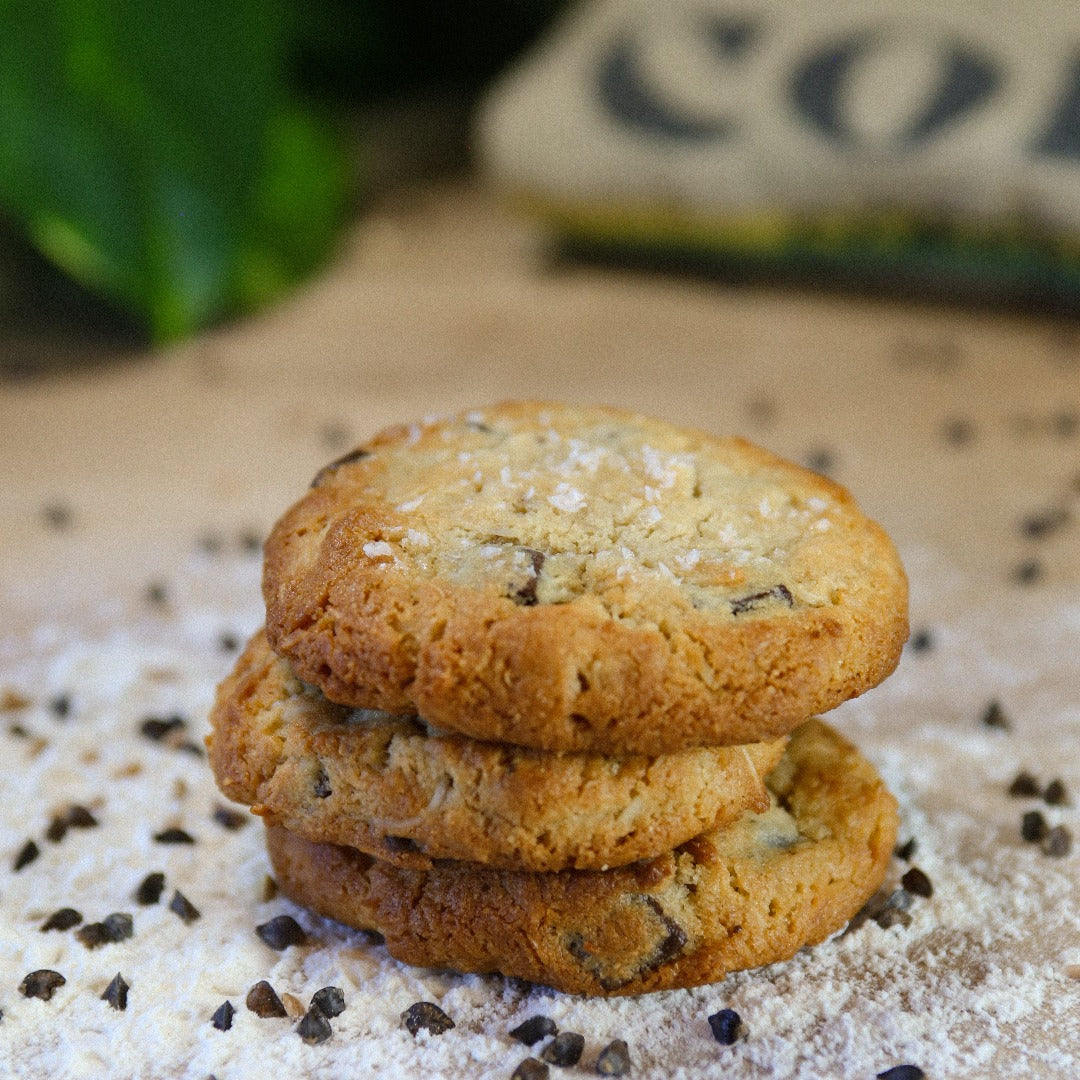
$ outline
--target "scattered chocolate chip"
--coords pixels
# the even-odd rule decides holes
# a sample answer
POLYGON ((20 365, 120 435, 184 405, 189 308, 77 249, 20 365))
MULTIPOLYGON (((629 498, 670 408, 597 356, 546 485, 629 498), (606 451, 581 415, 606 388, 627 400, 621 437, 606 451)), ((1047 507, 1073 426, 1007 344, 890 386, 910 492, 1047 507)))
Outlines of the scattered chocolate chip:
POLYGON ((117 912, 109 915, 103 920, 103 924, 110 935, 111 940, 117 942, 130 938, 133 934, 133 917, 127 913, 117 912))
POLYGON ((326 1017, 331 1019, 341 1014, 345 1008, 344 994, 340 988, 332 986, 327 986, 315 992, 311 1001, 311 1006, 320 1010, 326 1017))
POLYGON ((52 843, 58 843, 65 837, 68 827, 63 817, 59 815, 52 817, 44 835, 46 840, 52 843))
POLYGON ((824 474, 829 473, 835 466, 835 455, 829 450, 825 448, 817 448, 808 453, 805 459, 805 463, 808 468, 816 472, 824 474))
POLYGON ((902 860, 909 862, 914 855, 917 849, 917 839, 913 836, 901 845, 897 846, 895 850, 895 855, 902 860))
POLYGON ((983 712, 981 719, 984 726, 1005 731, 1010 731, 1012 726, 1009 718, 999 701, 995 700, 990 702, 983 712))
POLYGON ((747 1029, 740 1016, 734 1009, 725 1008, 707 1017, 714 1038, 720 1045, 730 1045, 747 1036, 747 1029))
POLYGON ((76 804, 71 806, 61 814, 54 815, 46 831, 45 836, 50 842, 57 843, 63 839, 69 828, 86 829, 97 827, 99 823, 93 814, 85 807, 76 804))
POLYGON ((133 937, 133 919, 128 913, 113 913, 100 922, 89 923, 81 927, 76 933, 76 939, 88 949, 94 949, 102 945, 120 942, 133 937))
POLYGON ((164 890, 165 876, 163 872, 151 872, 142 880, 134 894, 135 901, 142 906, 150 906, 158 903, 164 890))
POLYGON ((267 980, 261 980, 252 986, 246 997, 246 1004, 247 1008, 261 1018, 282 1018, 287 1017, 288 1013, 281 999, 267 980))
POLYGON ((325 465, 317 472, 310 485, 313 488, 318 486, 341 467, 362 460, 370 455, 370 451, 362 448, 356 448, 325 465))
POLYGON ((1040 792, 1039 784, 1034 776, 1025 771, 1019 771, 1007 789, 1009 796, 1021 798, 1038 796, 1040 792))
POLYGON ((925 1073, 921 1068, 908 1064, 891 1067, 877 1074, 877 1080, 923 1080, 925 1073))
POLYGON ((213 820, 228 831, 236 831, 250 823, 251 817, 246 813, 218 804, 215 808, 212 815, 213 820))
POLYGON ((1067 510, 1058 506, 1025 516, 1021 521, 1020 528, 1023 535, 1032 539, 1041 539, 1055 532, 1068 523, 1069 519, 1069 514, 1067 510))
POLYGON ((532 1057, 528 1057, 518 1064, 511 1076, 511 1080, 547 1080, 550 1074, 548 1065, 532 1057))
POLYGON ((238 538, 239 546, 242 552, 251 555, 262 553, 263 542, 262 538, 257 530, 249 528, 241 531, 238 538))
POLYGON ((201 917, 201 913, 179 890, 175 890, 168 908, 179 917, 184 923, 189 925, 201 917))
POLYGON ((102 1000, 106 1001, 113 1009, 120 1011, 126 1010, 129 985, 118 972, 111 981, 101 996, 102 1000))
POLYGON ((623 1040, 616 1039, 603 1049, 599 1055, 596 1063, 596 1071, 599 1075, 622 1077, 630 1071, 631 1065, 627 1043, 623 1040))
POLYGON ((946 442, 953 446, 961 446, 969 444, 973 441, 975 433, 974 427, 971 422, 963 418, 954 417, 946 420, 942 430, 946 442))
POLYGON ((151 716, 146 717, 140 722, 139 729, 141 735, 153 742, 161 742, 174 735, 184 732, 187 726, 187 720, 176 713, 167 717, 151 716))
POLYGON ((165 607, 168 603, 168 592, 164 583, 160 582, 151 582, 147 587, 145 593, 146 602, 152 607, 158 609, 165 607))
POLYGON ((320 764, 313 783, 313 792, 316 797, 321 799, 326 798, 332 795, 332 790, 329 779, 324 767, 320 764))
POLYGON ((77 804, 72 804, 65 813, 64 819, 70 828, 81 829, 88 829, 97 827, 99 823, 93 814, 86 808, 77 804))
POLYGON ((154 842, 166 845, 194 845, 195 841, 194 837, 183 829, 178 827, 171 827, 153 835, 154 842))
POLYGON ((13 864, 13 871, 17 872, 36 860, 40 855, 40 849, 36 842, 31 839, 26 842, 16 855, 13 864))
POLYGON ((755 398, 746 403, 745 410, 749 418, 754 422, 761 425, 766 425, 774 422, 777 412, 777 407, 773 401, 762 398, 755 398))
POLYGON ((51 699, 48 706, 51 712, 59 719, 65 719, 70 715, 72 704, 70 695, 66 694, 61 694, 51 699))
POLYGON ((925 898, 930 898, 933 893, 933 886, 928 876, 919 868, 913 866, 905 872, 901 879, 901 885, 909 893, 925 898))
POLYGON ((196 758, 202 759, 205 755, 204 748, 199 744, 190 740, 186 740, 178 743, 177 749, 187 753, 196 758))
POLYGON ((1059 824, 1049 830, 1042 844, 1042 852, 1051 857, 1064 857, 1070 854, 1072 849, 1072 835, 1064 824, 1059 824))
POLYGON ((240 645, 239 638, 234 634, 230 632, 222 632, 219 636, 218 640, 219 646, 223 652, 230 653, 237 651, 240 645))
POLYGON ((1036 809, 1023 814, 1021 821, 1021 838, 1028 842, 1040 842, 1046 837, 1049 831, 1048 823, 1042 813, 1036 809))
POLYGON ((1013 572, 1013 579, 1020 584, 1027 585, 1036 583, 1043 575, 1043 568, 1041 563, 1036 559, 1023 560, 1016 566, 1013 572))
POLYGON ((65 502, 53 501, 46 504, 42 509, 42 517, 44 522, 49 528, 59 531, 64 530, 71 526, 74 516, 71 507, 65 502))
POLYGON ((333 1031, 329 1021, 319 1008, 313 1006, 305 1014, 296 1027, 296 1031, 305 1043, 312 1045, 319 1044, 329 1039, 332 1035, 333 1031))
POLYGON ((553 1040, 545 1047, 541 1055, 542 1060, 562 1067, 577 1065, 584 1049, 584 1036, 574 1032, 564 1031, 555 1036, 553 1040))
POLYGON ((908 927, 911 923, 911 916, 907 913, 913 901, 913 894, 904 888, 898 888, 889 893, 880 907, 872 917, 881 928, 886 930, 897 925, 908 927))
POLYGON ((26 975, 18 988, 20 993, 27 998, 38 998, 45 1001, 50 1000, 55 990, 66 983, 66 979, 58 972, 48 969, 39 969, 26 975))
POLYGON ((72 908, 66 907, 57 910, 47 918, 40 928, 41 932, 54 931, 65 931, 79 925, 83 920, 81 913, 72 908))
POLYGON ((934 645, 934 640, 930 631, 925 629, 921 629, 911 636, 909 643, 910 647, 914 652, 926 652, 931 650, 934 645))
POLYGON ((423 1029, 433 1035, 439 1035, 454 1027, 454 1023, 444 1011, 432 1002, 421 1001, 412 1005, 401 1014, 402 1023, 413 1036, 423 1029))
POLYGON ((255 932, 261 940, 273 949, 282 950, 290 946, 304 944, 307 939, 305 932, 293 917, 288 915, 280 915, 255 928, 255 932))
POLYGON ((231 1028, 235 1010, 230 1001, 226 999, 213 1014, 211 1018, 211 1023, 214 1028, 223 1031, 227 1031, 231 1028))
POLYGON ((334 450, 339 449, 350 441, 348 425, 335 421, 324 425, 319 434, 320 440, 327 449, 334 450))
POLYGON ((1054 779, 1047 786, 1043 794, 1043 798, 1046 804, 1053 806, 1067 806, 1071 805, 1069 797, 1064 782, 1060 779, 1054 779))
POLYGON ((209 555, 216 555, 220 553, 223 547, 223 541, 219 534, 212 533, 203 535, 197 542, 200 550, 209 555))
POLYGON ((550 1017, 538 1015, 528 1019, 509 1032, 510 1037, 526 1045, 532 1045, 547 1037, 557 1033, 557 1025, 550 1017))

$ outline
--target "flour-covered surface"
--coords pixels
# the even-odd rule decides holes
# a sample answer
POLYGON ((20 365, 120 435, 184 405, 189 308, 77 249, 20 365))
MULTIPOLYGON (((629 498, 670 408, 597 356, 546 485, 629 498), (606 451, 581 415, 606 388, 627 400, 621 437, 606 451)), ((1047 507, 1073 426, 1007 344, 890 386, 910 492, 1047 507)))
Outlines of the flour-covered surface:
POLYGON ((585 1038, 580 1063, 550 1075, 589 1075, 612 1040, 626 1040, 633 1077, 872 1077, 896 1065, 916 1065, 929 1077, 1074 1078, 1080 1071, 1080 343, 1068 329, 1017 320, 702 287, 697 283, 541 273, 509 223, 469 194, 442 191, 429 202, 371 217, 357 252, 291 308, 160 358, 43 383, 0 385, 0 452, 7 463, 0 540, 0 1076, 25 1077, 505 1077, 546 1047, 515 1042, 509 1030, 539 1013, 585 1038), (227 813, 200 750, 213 689, 261 618, 259 541, 320 465, 388 422, 509 397, 557 397, 619 404, 753 440, 831 472, 896 539, 911 579, 913 636, 893 677, 829 717, 879 768, 900 802, 902 855, 890 869, 890 891, 915 867, 898 905, 788 962, 694 990, 623 999, 581 999, 505 980, 406 968, 366 936, 310 916, 273 892, 257 820, 227 813), (306 1041, 297 1029, 315 991, 337 986, 345 1001, 324 1042, 306 1041), (418 1001, 436 1002, 456 1024, 441 1035, 408 1033, 400 1014, 418 1001), (275 950, 255 930, 280 914, 296 918, 307 942, 275 950), (260 1018, 245 1002, 258 982, 268 980, 292 1016, 260 1018), (707 1018, 724 1008, 738 1012, 746 1034, 729 1047, 715 1040, 707 1018), (63 976, 46 1001, 19 989, 38 970, 63 976), (1040 812, 1044 839, 1024 840, 1023 816, 1040 812), (63 930, 41 927, 66 907, 80 918, 63 930), (1008 793, 1021 771, 1035 778, 1028 796, 1008 793))

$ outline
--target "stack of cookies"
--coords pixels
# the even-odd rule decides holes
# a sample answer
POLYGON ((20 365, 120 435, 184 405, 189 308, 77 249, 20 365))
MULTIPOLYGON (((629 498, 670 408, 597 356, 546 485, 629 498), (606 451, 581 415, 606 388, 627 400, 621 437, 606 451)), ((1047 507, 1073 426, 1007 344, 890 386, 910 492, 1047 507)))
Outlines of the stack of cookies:
POLYGON ((840 486, 738 439, 719 438, 617 410, 519 402, 386 431, 318 473, 309 492, 276 525, 265 548, 266 621, 220 688, 211 719, 210 762, 222 791, 264 818, 274 875, 285 894, 316 912, 383 935, 391 954, 410 963, 517 976, 570 992, 627 994, 713 982, 729 971, 778 961, 840 929, 881 883, 896 837, 895 802, 867 760, 815 716, 875 685, 894 669, 907 634, 906 579, 892 543, 840 486))

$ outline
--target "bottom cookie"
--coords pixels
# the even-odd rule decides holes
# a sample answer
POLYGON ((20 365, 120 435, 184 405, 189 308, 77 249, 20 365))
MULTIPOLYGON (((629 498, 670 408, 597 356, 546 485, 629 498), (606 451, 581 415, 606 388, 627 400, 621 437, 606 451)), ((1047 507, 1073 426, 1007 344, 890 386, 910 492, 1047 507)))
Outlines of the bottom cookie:
POLYGON ((796 731, 782 760, 768 780, 774 804, 763 814, 748 813, 734 824, 705 834, 664 855, 613 870, 542 873, 496 870, 462 862, 440 862, 428 871, 397 867, 351 848, 311 842, 280 829, 267 828, 267 846, 278 883, 285 894, 315 912, 382 935, 392 956, 409 963, 468 972, 499 972, 574 993, 605 995, 639 993, 715 982, 729 972, 783 960, 841 929, 879 886, 891 856, 896 836, 896 803, 873 768, 854 747, 821 721, 811 720, 796 731))

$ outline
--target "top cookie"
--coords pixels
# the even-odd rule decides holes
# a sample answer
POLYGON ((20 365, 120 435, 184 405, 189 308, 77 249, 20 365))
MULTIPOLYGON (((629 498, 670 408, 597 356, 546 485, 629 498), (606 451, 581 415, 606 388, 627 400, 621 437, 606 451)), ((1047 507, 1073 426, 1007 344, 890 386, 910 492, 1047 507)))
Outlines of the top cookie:
POLYGON ((308 494, 280 519, 267 542, 263 584, 269 640, 303 678, 337 703, 392 712, 420 712, 432 724, 480 738, 552 750, 661 753, 697 745, 745 743, 784 736, 804 720, 872 687, 894 669, 907 634, 907 584, 895 547, 841 486, 736 438, 720 438, 618 410, 537 403, 509 403, 443 420, 390 428, 318 473, 308 494))

